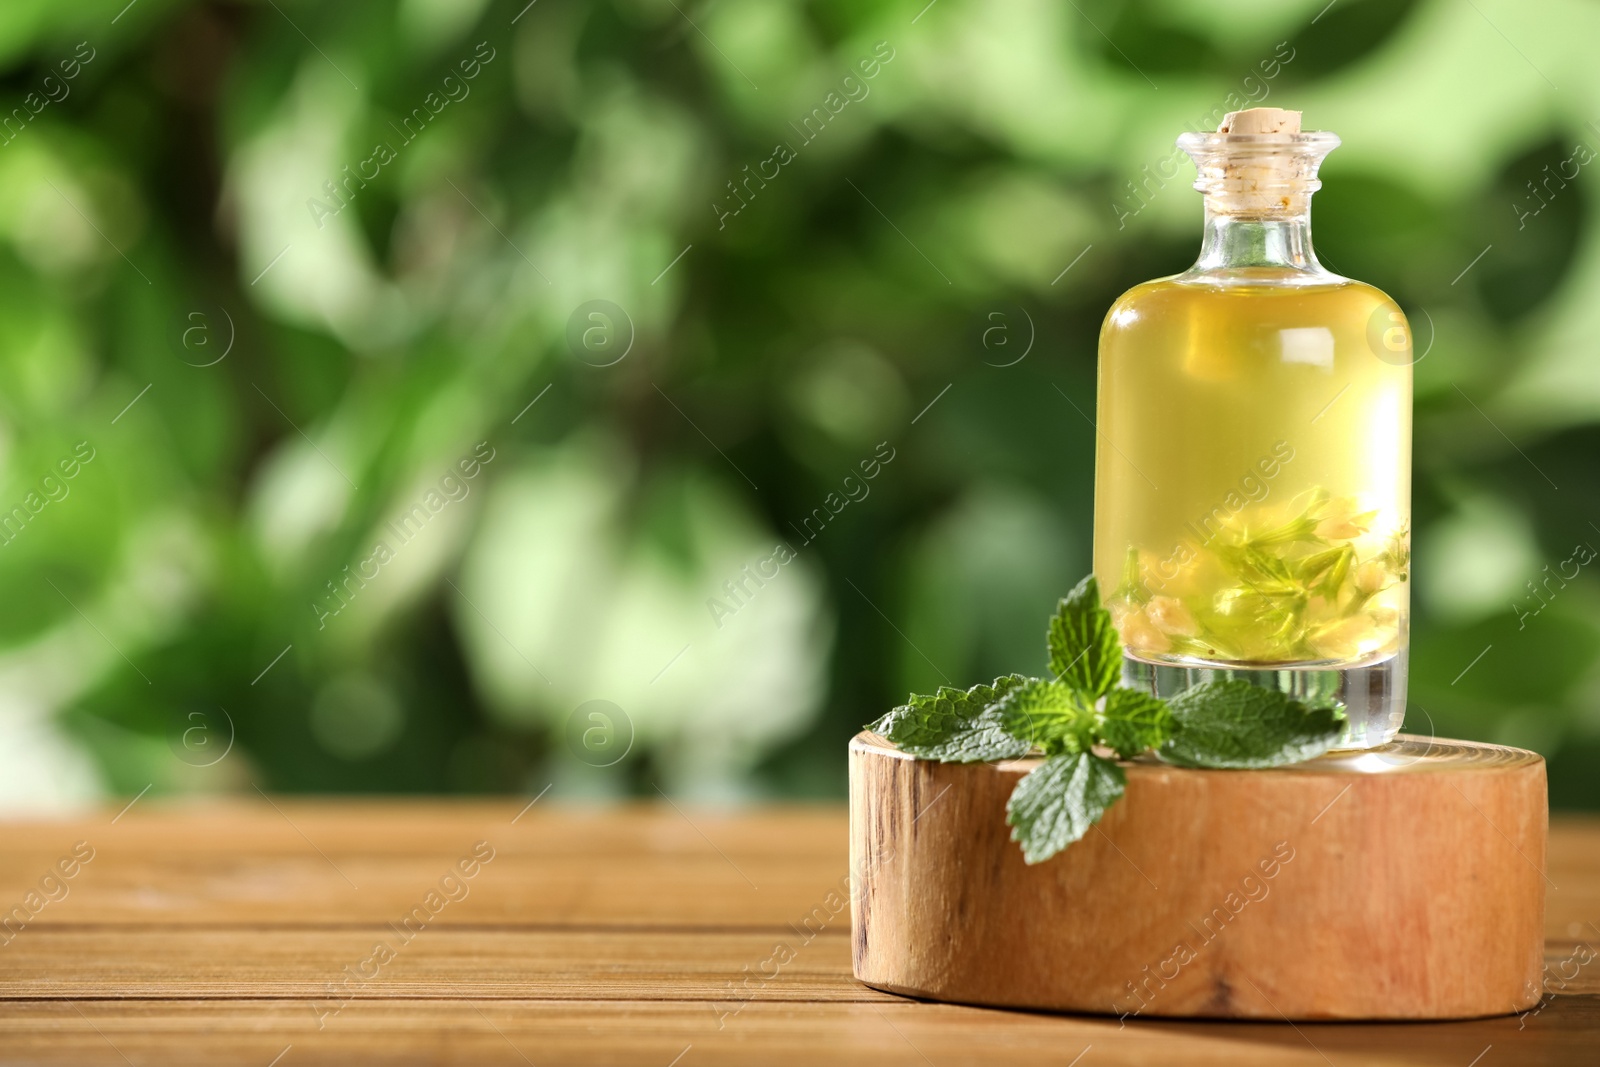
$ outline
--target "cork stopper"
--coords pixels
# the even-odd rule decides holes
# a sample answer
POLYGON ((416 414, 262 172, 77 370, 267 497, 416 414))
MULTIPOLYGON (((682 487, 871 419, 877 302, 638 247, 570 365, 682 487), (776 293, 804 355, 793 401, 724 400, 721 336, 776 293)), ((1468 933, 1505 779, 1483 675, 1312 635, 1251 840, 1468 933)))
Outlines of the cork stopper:
POLYGON ((1258 107, 1226 113, 1215 134, 1199 133, 1181 135, 1178 144, 1194 158, 1199 176, 1195 187, 1207 195, 1208 209, 1223 214, 1260 217, 1298 213, 1307 210, 1310 194, 1320 187, 1316 175, 1322 159, 1340 140, 1330 133, 1301 131, 1302 112, 1272 107, 1258 107))
POLYGON ((1260 107, 1226 113, 1216 132, 1226 134, 1296 134, 1301 132, 1302 112, 1269 107, 1260 107))

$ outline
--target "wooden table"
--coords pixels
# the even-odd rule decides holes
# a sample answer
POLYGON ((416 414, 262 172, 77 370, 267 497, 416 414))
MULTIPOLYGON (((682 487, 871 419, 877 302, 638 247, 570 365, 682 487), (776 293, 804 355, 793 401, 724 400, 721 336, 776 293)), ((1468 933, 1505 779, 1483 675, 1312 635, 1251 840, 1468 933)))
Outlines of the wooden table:
MULTIPOLYGON (((908 1001, 863 987, 851 978, 846 873, 846 814, 841 806, 725 812, 661 805, 613 808, 566 807, 550 799, 477 802, 148 801, 74 820, 0 824, 0 907, 23 906, 0 935, 0 1063, 301 1065, 375 1063, 711 1065, 715 1064, 1149 1064, 1448 1064, 1452 1067, 1600 1063, 1600 961, 1565 966, 1571 980, 1536 1014, 1449 1025, 1286 1025, 1156 1022, 1031 1014, 908 1001)), ((1600 820, 1567 819, 1552 826, 1547 927, 1552 979, 1563 961, 1589 959, 1600 933, 1600 820)))

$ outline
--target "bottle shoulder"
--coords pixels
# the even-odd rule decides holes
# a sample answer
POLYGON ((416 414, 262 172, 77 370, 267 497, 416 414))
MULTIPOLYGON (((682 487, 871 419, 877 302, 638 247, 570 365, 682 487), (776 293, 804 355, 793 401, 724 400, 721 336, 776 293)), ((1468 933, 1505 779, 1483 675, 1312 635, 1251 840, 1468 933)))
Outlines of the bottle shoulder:
POLYGON ((1228 378, 1221 368, 1252 366, 1259 372, 1279 365, 1328 372, 1350 360, 1370 360, 1372 354, 1410 374, 1411 330, 1403 312, 1389 296, 1370 284, 1341 278, 1320 286, 1208 286, 1177 278, 1156 279, 1131 288, 1111 305, 1099 334, 1101 369, 1160 365, 1177 353, 1189 353, 1179 363, 1187 373, 1203 367, 1202 378, 1228 378))
POLYGON ((1345 278, 1341 280, 1346 291, 1363 295, 1369 299, 1375 304, 1389 305, 1398 310, 1398 303, 1382 289, 1370 283, 1354 279, 1345 278))
POLYGON ((1235 268, 1224 271, 1191 271, 1150 279, 1136 284, 1119 296, 1112 306, 1158 296, 1171 291, 1213 291, 1263 297, 1333 291, 1369 294, 1377 299, 1394 302, 1385 292, 1372 284, 1326 271, 1311 272, 1284 268, 1235 268))
POLYGON ((1351 309, 1400 311, 1397 302, 1381 289, 1369 283, 1328 273, 1310 277, 1285 278, 1285 272, 1257 272, 1235 271, 1223 276, 1192 272, 1147 280, 1128 289, 1110 305, 1102 325, 1102 332, 1132 324, 1167 311, 1206 305, 1234 307, 1238 314, 1275 314, 1275 309, 1293 308, 1302 314, 1322 305, 1339 308, 1347 315, 1351 309))
POLYGON ((1161 305, 1170 299, 1170 290, 1179 276, 1173 275, 1140 282, 1123 292, 1109 307, 1102 323, 1102 334, 1117 325, 1132 321, 1143 311, 1161 305))

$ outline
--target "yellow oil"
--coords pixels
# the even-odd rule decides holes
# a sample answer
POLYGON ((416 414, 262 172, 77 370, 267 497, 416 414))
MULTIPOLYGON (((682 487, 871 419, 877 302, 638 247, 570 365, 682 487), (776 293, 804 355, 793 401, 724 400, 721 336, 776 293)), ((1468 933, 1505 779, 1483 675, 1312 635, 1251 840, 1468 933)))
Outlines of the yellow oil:
POLYGON ((1401 312, 1383 292, 1362 283, 1334 278, 1315 284, 1288 284, 1290 272, 1266 268, 1231 272, 1229 285, 1166 278, 1136 286, 1107 313, 1100 344, 1094 569, 1128 651, 1142 659, 1170 663, 1356 665, 1378 662, 1403 648, 1408 607, 1411 398, 1410 335, 1401 312))

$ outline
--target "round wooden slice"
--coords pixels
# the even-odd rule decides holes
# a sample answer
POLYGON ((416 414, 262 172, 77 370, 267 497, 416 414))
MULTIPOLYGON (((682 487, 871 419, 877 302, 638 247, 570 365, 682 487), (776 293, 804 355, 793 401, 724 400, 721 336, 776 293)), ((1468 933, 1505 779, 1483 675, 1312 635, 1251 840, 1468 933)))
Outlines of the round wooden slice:
POLYGON ((1538 754, 1506 747, 1403 736, 1381 749, 1336 754, 1274 771, 1192 771, 1145 760, 1126 763, 1127 793, 1086 837, 1048 861, 1028 867, 1004 820, 1013 786, 1038 760, 948 765, 912 759, 875 734, 861 733, 850 745, 852 895, 855 975, 870 986, 912 996, 965 1003, 1139 1016, 1281 1019, 1453 1019, 1515 1012, 1533 1006, 1541 996, 1547 809, 1545 766, 1538 754))

